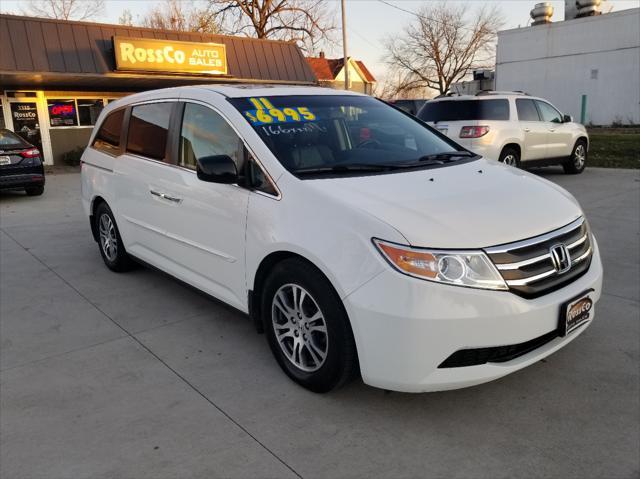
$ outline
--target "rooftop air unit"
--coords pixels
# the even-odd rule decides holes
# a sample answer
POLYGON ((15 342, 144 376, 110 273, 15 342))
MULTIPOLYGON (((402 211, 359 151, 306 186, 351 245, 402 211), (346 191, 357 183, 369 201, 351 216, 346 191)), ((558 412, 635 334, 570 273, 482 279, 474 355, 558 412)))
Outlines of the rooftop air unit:
POLYGON ((551 23, 551 18, 553 14, 553 8, 552 3, 547 2, 536 4, 534 8, 531 10, 530 14, 533 21, 532 25, 537 25, 551 23))
POLYGON ((602 13, 601 8, 603 4, 603 0, 565 0, 565 20, 569 20, 588 16, 599 15, 602 13))

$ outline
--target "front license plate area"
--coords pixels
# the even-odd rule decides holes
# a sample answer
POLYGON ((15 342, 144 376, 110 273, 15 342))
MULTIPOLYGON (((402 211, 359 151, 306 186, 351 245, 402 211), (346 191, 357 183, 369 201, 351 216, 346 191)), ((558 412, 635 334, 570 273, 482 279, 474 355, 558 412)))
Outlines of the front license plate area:
POLYGON ((0 156, 0 165, 7 165, 11 164, 11 160, 9 156, 0 156))
POLYGON ((567 335, 592 318, 594 302, 592 297, 593 289, 590 289, 573 298, 562 305, 559 324, 559 335, 563 337, 567 335))

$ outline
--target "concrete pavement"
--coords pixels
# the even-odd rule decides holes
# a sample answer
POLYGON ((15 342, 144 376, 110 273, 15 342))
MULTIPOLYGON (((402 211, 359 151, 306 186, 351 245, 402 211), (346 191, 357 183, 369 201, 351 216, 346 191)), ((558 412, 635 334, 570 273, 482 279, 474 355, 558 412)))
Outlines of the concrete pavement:
POLYGON ((555 169, 544 169, 543 176, 569 189, 581 202, 598 239, 605 267, 605 289, 594 324, 568 347, 529 368, 492 383, 458 391, 413 395, 387 392, 362 385, 360 380, 330 395, 315 395, 296 386, 277 368, 263 336, 256 335, 247 317, 144 267, 127 274, 112 274, 103 264, 79 204, 78 174, 49 175, 44 196, 34 198, 14 193, 0 194, 0 477, 25 478, 324 477, 508 477, 609 478, 638 477, 640 441, 639 341, 640 337, 640 171, 591 169, 579 176, 565 176, 555 169))

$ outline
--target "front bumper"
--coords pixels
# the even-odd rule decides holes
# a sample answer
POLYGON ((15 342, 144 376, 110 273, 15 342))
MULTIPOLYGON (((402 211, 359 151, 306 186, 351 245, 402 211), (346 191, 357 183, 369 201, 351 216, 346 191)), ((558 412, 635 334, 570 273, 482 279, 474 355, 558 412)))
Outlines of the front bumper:
POLYGON ((595 302, 600 298, 603 272, 598 248, 594 238, 594 251, 590 268, 585 274, 565 287, 535 299, 525 299, 509 292, 481 290, 438 284, 402 275, 388 268, 343 300, 350 318, 358 351, 362 377, 366 384, 386 389, 409 392, 420 392, 453 389, 480 384, 503 376, 532 364, 566 345, 583 332, 590 324, 585 324, 565 337, 557 337, 534 350, 510 361, 462 367, 438 368, 440 364, 458 350, 520 344, 544 335, 558 328, 561 304, 586 290, 594 288, 592 297, 595 302))

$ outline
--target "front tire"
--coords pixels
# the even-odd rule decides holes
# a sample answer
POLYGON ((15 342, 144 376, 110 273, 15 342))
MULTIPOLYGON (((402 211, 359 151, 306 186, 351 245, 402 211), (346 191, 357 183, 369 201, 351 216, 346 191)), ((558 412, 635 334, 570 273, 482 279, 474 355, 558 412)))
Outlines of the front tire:
POLYGON ((499 157, 499 162, 503 163, 509 166, 512 166, 518 168, 520 167, 520 154, 516 148, 510 147, 505 147, 502 151, 499 157))
POLYGON ((277 264, 265 282, 261 304, 261 312, 270 348, 282 370, 294 381, 313 392, 323 393, 342 386, 358 373, 358 363, 354 339, 346 312, 338 295, 324 275, 313 266, 302 259, 292 258, 277 264))
POLYGON ((96 209, 94 217, 96 231, 98 232, 98 242, 101 255, 106 266, 113 271, 118 272, 123 272, 131 270, 136 264, 127 253, 123 243, 112 212, 106 203, 101 203, 96 209))
POLYGON ((587 142, 583 139, 579 139, 576 143, 573 150, 571 155, 567 161, 563 164, 563 168, 566 174, 578 174, 583 172, 586 166, 587 158, 587 142))

